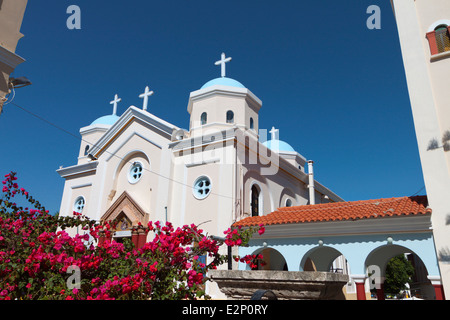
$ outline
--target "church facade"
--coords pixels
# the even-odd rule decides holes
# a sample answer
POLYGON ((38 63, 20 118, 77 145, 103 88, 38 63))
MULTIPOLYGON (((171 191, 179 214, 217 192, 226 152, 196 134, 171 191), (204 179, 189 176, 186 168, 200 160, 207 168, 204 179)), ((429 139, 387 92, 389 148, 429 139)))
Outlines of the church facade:
POLYGON ((147 87, 143 95, 143 108, 131 106, 120 116, 116 115, 119 101, 117 94, 111 103, 114 107, 113 114, 101 117, 79 130, 82 138, 76 165, 56 170, 66 180, 59 214, 70 215, 76 211, 98 221, 117 219, 122 221, 114 237, 131 237, 136 244, 146 242, 145 234, 135 228, 140 224, 145 225, 150 221, 170 221, 176 226, 193 223, 198 224, 210 235, 219 236, 235 222, 247 217, 265 215, 280 207, 343 201, 340 197, 314 179, 312 169, 312 161, 308 161, 287 143, 279 139, 278 131, 274 128, 270 131, 271 139, 267 140, 266 131, 259 128, 259 111, 262 105, 262 101, 241 83, 225 76, 225 63, 232 59, 223 56, 216 64, 223 66, 221 77, 208 81, 200 88, 190 93, 187 110, 190 117, 188 129, 182 129, 147 112, 148 99, 154 93, 147 87))

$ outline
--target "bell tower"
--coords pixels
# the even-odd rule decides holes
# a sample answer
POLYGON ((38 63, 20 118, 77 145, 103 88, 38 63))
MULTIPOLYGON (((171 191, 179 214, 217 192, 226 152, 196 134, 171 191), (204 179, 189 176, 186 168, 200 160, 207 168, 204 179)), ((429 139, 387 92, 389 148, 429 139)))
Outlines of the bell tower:
POLYGON ((439 266, 442 279, 430 279, 436 290, 436 297, 442 292, 442 287, 446 297, 450 299, 450 223, 450 202, 448 201, 450 193, 450 92, 449 88, 450 60, 450 2, 446 0, 391 0, 397 25, 416 134, 423 173, 429 204, 433 211, 431 218, 436 250, 439 261, 439 266))
POLYGON ((257 137, 258 127, 258 114, 262 104, 261 100, 257 97, 241 83, 226 76, 226 63, 231 61, 231 57, 226 58, 225 54, 222 52, 221 59, 214 64, 221 66, 221 77, 211 80, 206 83, 198 90, 191 92, 187 109, 190 114, 190 124, 189 128, 191 136, 195 137, 210 132, 229 129, 233 127, 237 127, 257 137))

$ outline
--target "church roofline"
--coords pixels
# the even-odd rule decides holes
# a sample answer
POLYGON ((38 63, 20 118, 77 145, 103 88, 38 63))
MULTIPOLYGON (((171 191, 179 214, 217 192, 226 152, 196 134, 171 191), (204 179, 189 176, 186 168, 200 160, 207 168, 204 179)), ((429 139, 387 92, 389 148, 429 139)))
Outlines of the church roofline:
MULTIPOLYGON (((269 225, 265 225, 265 233, 254 240, 261 241, 268 239, 277 239, 312 237, 317 238, 335 236, 375 235, 379 235, 388 233, 392 235, 396 234, 415 233, 421 233, 428 234, 432 233, 431 217, 430 213, 423 215, 415 215, 393 216, 376 219, 365 219, 352 221, 346 220, 328 221, 316 222, 269 225)), ((238 221, 235 225, 239 225, 238 221)), ((325 241, 324 245, 326 245, 326 238, 325 241)))
POLYGON ((339 222, 353 222, 361 220, 383 220, 387 218, 395 217, 431 215, 432 210, 428 206, 428 201, 427 196, 415 196, 411 197, 406 197, 388 198, 345 202, 327 203, 312 205, 306 205, 280 208, 273 212, 265 216, 251 217, 246 218, 235 223, 236 226, 249 226, 262 224, 267 225, 293 225, 317 223, 339 222))
POLYGON ((0 62, 4 64, 13 69, 14 69, 20 64, 26 61, 25 60, 25 59, 15 53, 10 51, 4 47, 0 45, 0 62))
POLYGON ((64 168, 61 168, 55 171, 63 178, 66 178, 74 175, 83 174, 94 174, 96 171, 98 165, 98 161, 91 161, 93 162, 83 163, 85 164, 76 165, 64 168))
POLYGON ((111 126, 112 125, 101 124, 97 124, 95 125, 91 125, 80 128, 80 134, 84 135, 87 134, 100 131, 106 132, 111 126))
POLYGON ((214 85, 209 87, 191 92, 187 109, 190 114, 192 109, 193 102, 202 99, 218 94, 227 96, 244 97, 248 100, 249 104, 258 111, 262 105, 262 101, 247 88, 243 88, 233 87, 221 85, 214 85))
POLYGON ((164 135, 170 140, 174 130, 179 130, 178 127, 168 122, 161 119, 146 111, 141 110, 134 106, 130 106, 122 115, 117 121, 100 139, 91 150, 91 154, 93 154, 97 159, 99 156, 116 137, 121 134, 130 123, 135 119, 139 119, 157 130, 164 135))

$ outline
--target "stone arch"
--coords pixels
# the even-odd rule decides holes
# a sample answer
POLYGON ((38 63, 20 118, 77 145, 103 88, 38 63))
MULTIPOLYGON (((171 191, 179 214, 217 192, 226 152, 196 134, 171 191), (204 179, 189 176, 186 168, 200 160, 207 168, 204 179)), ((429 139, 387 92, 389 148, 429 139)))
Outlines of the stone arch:
POLYGON ((444 25, 450 26, 450 20, 446 19, 442 19, 434 22, 429 26, 427 32, 431 32, 435 30, 437 26, 444 25))

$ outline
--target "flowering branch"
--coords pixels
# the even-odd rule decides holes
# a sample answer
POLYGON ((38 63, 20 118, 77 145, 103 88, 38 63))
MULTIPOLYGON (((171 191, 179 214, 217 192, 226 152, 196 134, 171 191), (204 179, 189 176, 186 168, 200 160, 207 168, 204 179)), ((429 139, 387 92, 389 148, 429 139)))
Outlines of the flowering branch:
MULTIPOLYGON (((76 212, 71 217, 61 217, 57 214, 52 215, 24 189, 18 187, 16 173, 6 174, 3 183, 3 196, 0 200, 0 299, 80 299, 84 300, 147 299, 188 299, 207 298, 204 284, 209 279, 205 276, 208 271, 217 268, 227 260, 227 256, 219 254, 219 247, 224 243, 229 246, 245 245, 255 232, 264 233, 264 226, 254 229, 231 228, 225 231, 225 241, 217 241, 206 235, 198 226, 193 224, 175 228, 171 223, 149 222, 147 226, 137 226, 146 233, 153 233, 153 238, 138 249, 128 240, 118 244, 115 240, 99 242, 101 236, 110 238, 115 227, 115 221, 106 221, 100 224, 76 212), (18 195, 23 195, 34 209, 20 207, 13 200, 18 195), (80 270, 80 278, 75 287, 70 287, 71 270, 80 270), (77 228, 83 233, 70 236, 68 232, 72 228, 77 228)), ((258 256, 245 256, 238 260, 249 264, 253 268, 262 257, 258 256)))

